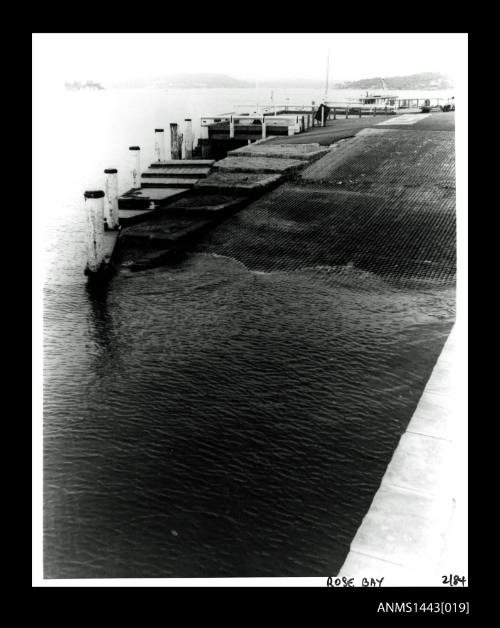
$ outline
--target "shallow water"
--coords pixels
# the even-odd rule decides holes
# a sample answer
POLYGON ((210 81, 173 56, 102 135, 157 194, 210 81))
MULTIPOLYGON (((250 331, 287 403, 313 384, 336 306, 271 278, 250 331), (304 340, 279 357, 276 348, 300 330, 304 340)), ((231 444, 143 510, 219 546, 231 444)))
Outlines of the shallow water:
POLYGON ((272 273, 252 272, 231 258, 197 254, 175 269, 159 269, 116 277, 107 295, 88 295, 80 285, 46 289, 45 486, 46 572, 49 577, 313 576, 332 573, 341 566, 352 538, 371 501, 399 437, 407 424, 450 327, 449 291, 403 293, 365 272, 330 268, 323 271, 328 280, 320 281, 318 269, 272 273))

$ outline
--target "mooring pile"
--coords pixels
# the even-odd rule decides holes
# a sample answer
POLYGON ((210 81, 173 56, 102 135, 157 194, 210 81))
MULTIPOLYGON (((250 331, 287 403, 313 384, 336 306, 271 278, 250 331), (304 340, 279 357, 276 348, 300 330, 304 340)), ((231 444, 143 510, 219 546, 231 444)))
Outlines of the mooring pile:
POLYGON ((131 188, 120 197, 117 168, 105 168, 104 175, 103 188, 84 192, 87 221, 87 264, 84 273, 89 276, 95 276, 110 270, 113 254, 121 227, 120 220, 125 224, 134 223, 160 205, 166 200, 184 193, 202 176, 207 174, 213 161, 207 163, 195 162, 196 169, 191 169, 186 177, 185 167, 192 161, 194 138, 192 127, 192 120, 188 118, 184 122, 184 133, 179 133, 177 123, 170 123, 171 160, 166 160, 166 146, 164 128, 156 128, 154 146, 156 160, 149 169, 143 172, 141 166, 141 147, 136 145, 129 147, 131 188), (177 166, 173 179, 170 171, 177 166), (170 181, 165 181, 170 175, 170 181), (179 165, 185 168, 180 170, 179 165))

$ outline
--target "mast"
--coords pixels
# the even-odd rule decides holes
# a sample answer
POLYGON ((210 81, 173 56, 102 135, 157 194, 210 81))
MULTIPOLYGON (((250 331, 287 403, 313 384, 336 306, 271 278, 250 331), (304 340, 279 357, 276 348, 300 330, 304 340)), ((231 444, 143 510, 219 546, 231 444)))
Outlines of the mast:
POLYGON ((329 75, 329 54, 328 52, 327 59, 326 79, 325 86, 325 91, 324 100, 326 103, 328 95, 329 75))

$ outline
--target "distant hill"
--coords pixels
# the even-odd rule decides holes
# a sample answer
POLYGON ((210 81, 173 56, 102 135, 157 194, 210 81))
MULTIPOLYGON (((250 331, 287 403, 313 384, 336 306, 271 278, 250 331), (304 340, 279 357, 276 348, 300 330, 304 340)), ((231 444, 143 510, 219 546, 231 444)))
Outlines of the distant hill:
MULTIPOLYGON (((402 90, 410 90, 423 89, 427 90, 436 89, 452 89, 454 86, 452 79, 444 74, 433 72, 424 72, 410 75, 387 77, 381 77, 384 79, 387 89, 402 90)), ((339 83, 334 86, 337 88, 344 89, 380 89, 382 85, 380 76, 354 81, 339 83)))
POLYGON ((166 88, 223 88, 254 87, 254 83, 245 81, 221 74, 197 73, 199 74, 175 74, 152 78, 141 78, 110 82, 106 83, 106 87, 117 88, 143 88, 147 87, 166 88))
MULTIPOLYGON (((173 74, 150 78, 138 78, 108 82, 103 85, 107 88, 142 88, 153 87, 166 89, 171 88, 253 88, 257 87, 282 88, 298 88, 321 89, 325 88, 325 81, 321 79, 295 78, 285 79, 266 79, 255 81, 246 81, 222 74, 209 73, 173 74)), ((403 76, 383 77, 388 89, 401 90, 426 89, 448 89, 454 87, 450 77, 434 72, 421 73, 403 76)), ((382 84, 379 76, 355 81, 330 83, 330 87, 340 89, 381 89, 382 84)))

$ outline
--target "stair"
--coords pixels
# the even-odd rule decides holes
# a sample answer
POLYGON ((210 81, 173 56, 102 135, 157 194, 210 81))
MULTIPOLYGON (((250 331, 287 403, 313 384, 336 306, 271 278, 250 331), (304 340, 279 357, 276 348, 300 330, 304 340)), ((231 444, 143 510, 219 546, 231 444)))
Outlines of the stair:
POLYGON ((192 160, 167 160, 155 162, 146 170, 141 175, 141 188, 155 188, 176 187, 180 186, 190 188, 197 183, 200 179, 204 178, 210 173, 214 160, 209 160, 196 159, 192 160))
POLYGON ((202 177, 198 177, 183 178, 164 176, 158 176, 149 178, 142 175, 141 178, 141 188, 152 188, 185 187, 189 188, 194 186, 202 177))
POLYGON ((214 160, 210 159, 197 159, 195 160, 169 160, 159 161, 155 162, 150 165, 151 168, 158 168, 175 167, 190 168, 188 167, 197 168, 210 168, 214 164, 214 160))

